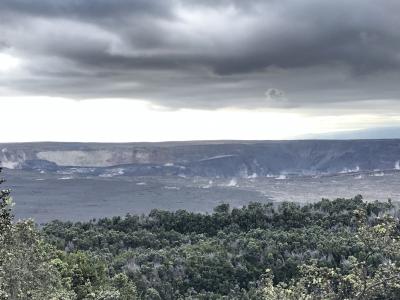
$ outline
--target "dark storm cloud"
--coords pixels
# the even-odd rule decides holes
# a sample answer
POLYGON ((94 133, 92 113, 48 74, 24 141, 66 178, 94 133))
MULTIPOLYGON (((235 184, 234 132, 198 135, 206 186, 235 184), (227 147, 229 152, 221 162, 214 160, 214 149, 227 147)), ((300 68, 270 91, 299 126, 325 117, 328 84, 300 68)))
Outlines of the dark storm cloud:
POLYGON ((168 1, 156 0, 137 0, 133 1, 121 0, 112 0, 114 1, 104 0, 87 1, 81 0, 43 0, 39 1, 27 0, 4 0, 1 4, 3 14, 17 15, 25 15, 54 18, 60 17, 73 18, 83 18, 88 19, 109 18, 113 19, 130 15, 142 15, 146 14, 153 15, 166 15, 170 8, 168 1))
POLYGON ((400 79, 400 2, 396 0, 341 0, 337 1, 297 0, 242 1, 236 0, 195 1, 163 0, 108 1, 48 0, 37 1, 3 0, 0 4, 0 45, 7 45, 8 52, 23 59, 25 71, 18 75, 0 81, 0 85, 30 94, 71 97, 78 99, 105 97, 143 98, 166 106, 215 108, 231 106, 252 107, 313 107, 335 103, 353 103, 355 108, 359 100, 400 99, 400 91, 397 86, 400 79), (271 91, 279 91, 280 97, 271 97, 271 91))

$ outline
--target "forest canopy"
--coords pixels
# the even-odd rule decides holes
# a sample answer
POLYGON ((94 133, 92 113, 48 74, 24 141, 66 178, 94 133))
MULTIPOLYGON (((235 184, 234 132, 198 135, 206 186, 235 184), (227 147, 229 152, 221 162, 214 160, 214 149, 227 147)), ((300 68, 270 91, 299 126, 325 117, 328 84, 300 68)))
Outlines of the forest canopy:
POLYGON ((147 215, 127 215, 75 223, 56 221, 37 227, 32 220, 18 221, 13 220, 10 190, 1 190, 0 199, 0 299, 226 299, 400 299, 400 268, 399 211, 396 204, 391 202, 365 202, 360 195, 350 199, 323 200, 305 205, 293 203, 252 203, 240 208, 232 208, 227 204, 218 205, 212 214, 196 213, 180 210, 174 212, 154 210, 147 215))

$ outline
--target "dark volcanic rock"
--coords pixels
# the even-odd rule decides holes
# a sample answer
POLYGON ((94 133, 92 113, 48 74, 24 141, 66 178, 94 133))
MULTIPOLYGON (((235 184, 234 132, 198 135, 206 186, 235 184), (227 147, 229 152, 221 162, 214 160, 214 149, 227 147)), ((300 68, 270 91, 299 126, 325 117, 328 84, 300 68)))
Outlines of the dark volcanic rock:
POLYGON ((38 170, 55 171, 59 169, 59 167, 56 163, 45 160, 35 159, 31 160, 26 160, 21 163, 21 169, 32 170, 38 170))

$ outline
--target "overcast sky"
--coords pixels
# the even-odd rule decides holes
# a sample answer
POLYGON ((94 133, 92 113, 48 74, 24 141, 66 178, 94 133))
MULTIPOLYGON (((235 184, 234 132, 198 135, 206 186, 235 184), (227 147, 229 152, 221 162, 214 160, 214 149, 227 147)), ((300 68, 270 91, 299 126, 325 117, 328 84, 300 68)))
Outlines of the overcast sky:
POLYGON ((1 0, 0 5, 0 108, 3 120, 0 142, 49 140, 66 141, 146 141, 194 139, 285 139, 310 134, 377 127, 396 126, 400 124, 400 0, 190 0, 89 0, 1 0))

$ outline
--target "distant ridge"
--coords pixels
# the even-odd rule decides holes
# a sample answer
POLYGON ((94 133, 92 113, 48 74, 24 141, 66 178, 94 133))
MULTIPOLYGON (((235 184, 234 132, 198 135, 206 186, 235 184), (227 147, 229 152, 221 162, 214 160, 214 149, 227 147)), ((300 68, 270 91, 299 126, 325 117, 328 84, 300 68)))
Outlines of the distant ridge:
POLYGON ((151 175, 223 177, 234 177, 275 176, 291 174, 295 175, 330 174, 361 171, 366 172, 378 170, 395 170, 399 167, 400 155, 400 139, 361 139, 359 140, 297 140, 275 141, 212 141, 145 143, 124 143, 116 144, 94 143, 53 143, 49 142, 35 143, 0 144, 0 160, 3 167, 14 169, 23 169, 36 170, 44 172, 55 172, 69 168, 74 172, 74 168, 88 168, 79 172, 91 172, 95 175, 104 173, 128 176, 144 176, 151 175))
POLYGON ((371 128, 359 130, 345 131, 341 131, 330 133, 307 135, 303 136, 304 139, 363 139, 400 139, 400 127, 382 127, 380 128, 371 128))

